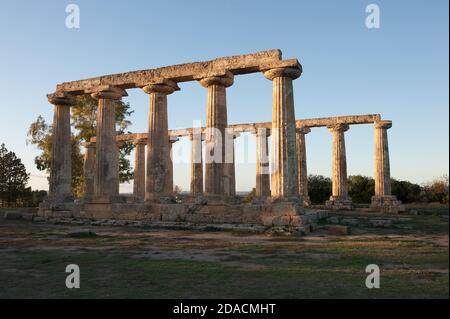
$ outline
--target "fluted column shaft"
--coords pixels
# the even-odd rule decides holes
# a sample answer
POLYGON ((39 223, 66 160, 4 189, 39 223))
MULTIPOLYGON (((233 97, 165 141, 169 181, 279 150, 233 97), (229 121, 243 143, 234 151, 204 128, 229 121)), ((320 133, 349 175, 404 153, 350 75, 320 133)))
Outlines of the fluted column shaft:
POLYGON ((135 150, 134 176, 133 193, 135 197, 143 199, 145 195, 145 152, 146 140, 134 140, 135 150))
POLYGON ((95 169, 96 161, 95 159, 96 143, 88 142, 84 144, 85 148, 84 163, 84 198, 91 198, 94 194, 94 187, 95 169))
POLYGON ((96 141, 95 171, 94 180, 94 196, 109 199, 118 195, 119 189, 119 150, 116 144, 116 133, 115 102, 125 96, 126 92, 121 89, 111 87, 100 92, 93 93, 92 97, 98 99, 96 141))
POLYGON ((301 75, 301 70, 292 68, 279 68, 266 71, 264 75, 273 82, 272 107, 272 167, 271 194, 272 198, 291 198, 298 197, 298 167, 296 147, 296 136, 295 117, 293 88, 292 81, 301 75))
POLYGON ((202 133, 198 134, 191 134, 189 137, 191 141, 191 173, 190 192, 192 196, 197 196, 203 194, 203 173, 202 150, 202 133))
POLYGON ((49 102, 54 105, 54 113, 52 131, 52 151, 50 177, 49 194, 52 199, 58 201, 65 201, 73 198, 71 187, 72 178, 71 151, 71 137, 70 114, 70 108, 74 103, 74 99, 65 93, 56 93, 48 96, 49 102))
POLYGON ((391 194, 390 167, 389 154, 388 142, 387 129, 392 127, 392 121, 381 121, 374 124, 375 129, 375 196, 390 196, 391 194))
POLYGON ((304 127, 297 130, 297 149, 299 170, 299 193, 303 198, 306 205, 310 203, 308 192, 308 184, 307 161, 306 148, 305 139, 305 135, 312 131, 308 128, 304 127))
POLYGON ((225 130, 227 126, 227 116, 226 87, 233 85, 233 75, 229 74, 226 76, 214 77, 210 77, 200 80, 201 85, 208 88, 206 127, 206 140, 205 185, 205 193, 208 195, 216 195, 221 196, 225 195, 224 181, 226 172, 225 153, 225 130))
POLYGON ((328 128, 332 134, 332 196, 342 198, 348 198, 348 191, 347 168, 346 156, 345 141, 344 132, 349 129, 349 125, 342 125, 341 124, 328 128))
POLYGON ((177 138, 173 138, 175 139, 169 139, 169 167, 168 179, 169 187, 171 187, 173 194, 174 189, 174 185, 173 168, 173 153, 172 148, 173 150, 173 144, 180 140, 177 138))
POLYGON ((171 173, 171 168, 172 162, 170 156, 171 147, 169 142, 168 133, 168 122, 167 99, 167 95, 172 93, 180 88, 174 82, 166 80, 160 83, 150 84, 142 89, 150 95, 150 105, 148 125, 147 154, 147 171, 145 197, 146 201, 156 200, 159 198, 172 196, 173 192, 173 181, 171 173))
POLYGON ((270 186, 270 169, 269 165, 268 142, 269 130, 262 128, 264 129, 258 129, 256 136, 256 197, 268 197, 271 195, 270 186))
POLYGON ((235 171, 236 173, 235 166, 235 139, 240 136, 240 133, 236 133, 231 129, 227 128, 225 135, 225 168, 224 191, 224 195, 229 196, 236 196, 236 182, 235 171))

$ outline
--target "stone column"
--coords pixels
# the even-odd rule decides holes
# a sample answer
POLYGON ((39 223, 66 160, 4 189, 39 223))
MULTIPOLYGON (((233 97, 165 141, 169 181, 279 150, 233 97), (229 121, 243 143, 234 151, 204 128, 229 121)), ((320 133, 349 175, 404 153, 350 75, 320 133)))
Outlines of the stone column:
POLYGON ((94 194, 97 199, 102 201, 111 202, 114 198, 118 196, 119 188, 119 153, 116 141, 116 133, 115 102, 123 97, 127 95, 126 91, 120 88, 114 87, 108 87, 103 90, 92 94, 93 98, 98 99, 96 139, 95 173, 94 178, 94 194))
POLYGON ((240 133, 236 133, 231 129, 226 129, 225 138, 225 167, 224 190, 224 195, 233 197, 236 196, 236 189, 235 166, 235 150, 234 148, 235 144, 234 142, 236 138, 240 136, 240 133))
POLYGON ((63 92, 58 92, 53 94, 49 94, 48 97, 49 102, 54 105, 54 113, 52 131, 53 131, 52 140, 51 168, 50 173, 49 200, 59 202, 71 201, 73 198, 71 187, 72 178, 71 151, 71 135, 70 112, 70 108, 75 102, 74 98, 68 94, 63 92))
POLYGON ((349 129, 349 125, 337 124, 336 125, 327 127, 332 134, 332 195, 326 203, 327 206, 334 209, 352 209, 352 205, 350 197, 348 195, 348 183, 347 170, 346 153, 344 132, 349 129))
POLYGON ((226 88, 232 85, 234 80, 232 73, 228 72, 223 76, 212 76, 200 80, 200 84, 208 89, 206 126, 206 152, 205 175, 205 191, 206 195, 221 196, 225 194, 224 188, 225 166, 225 130, 227 126, 227 115, 226 88))
POLYGON ((84 163, 84 195, 85 199, 91 199, 94 194, 94 189, 95 167, 95 162, 96 164, 95 158, 96 142, 87 142, 83 144, 85 148, 84 163))
POLYGON ((171 171, 170 146, 168 135, 168 123, 167 100, 168 95, 179 89, 175 82, 168 80, 164 80, 147 85, 142 89, 149 94, 150 98, 149 123, 147 145, 147 169, 145 199, 147 201, 156 201, 168 199, 173 195, 173 182, 170 175, 171 171))
POLYGON ((287 199, 298 200, 298 167, 296 147, 296 130, 293 89, 292 80, 301 76, 301 69, 293 68, 275 68, 264 72, 265 77, 273 81, 272 106, 272 162, 271 195, 273 199, 287 199))
POLYGON ((384 120, 374 123, 375 131, 375 194, 372 198, 371 208, 377 210, 389 213, 396 213, 400 211, 404 211, 404 206, 397 200, 396 196, 392 196, 391 193, 390 167, 389 154, 387 130, 392 127, 392 121, 386 121, 384 120))
POLYGON ((265 198, 271 196, 270 187, 270 174, 268 144, 268 138, 270 135, 270 129, 261 128, 256 131, 256 197, 261 198, 265 198))
POLYGON ((307 127, 304 127, 297 129, 297 148, 299 172, 299 193, 302 197, 305 205, 310 205, 310 201, 308 193, 308 181, 307 164, 307 160, 305 139, 305 135, 311 132, 311 129, 307 127))
POLYGON ((169 140, 169 162, 170 160, 169 167, 169 185, 171 185, 172 193, 174 192, 174 188, 173 171, 173 151, 172 153, 173 144, 180 140, 176 137, 170 137, 169 140))
POLYGON ((138 139, 132 142, 135 146, 135 153, 134 174, 133 193, 135 197, 140 199, 144 199, 145 195, 145 152, 146 140, 142 139, 138 139))
POLYGON ((203 173, 202 150, 202 143, 203 137, 201 133, 198 134, 192 133, 188 136, 192 144, 191 159, 191 175, 190 190, 191 196, 199 196, 203 194, 203 173))

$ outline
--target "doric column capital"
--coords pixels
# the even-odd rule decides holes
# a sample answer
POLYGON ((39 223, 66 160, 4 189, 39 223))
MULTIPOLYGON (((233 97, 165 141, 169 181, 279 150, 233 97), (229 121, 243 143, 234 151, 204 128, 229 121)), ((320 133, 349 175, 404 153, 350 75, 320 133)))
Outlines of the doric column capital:
POLYGON ((91 93, 91 96, 95 99, 100 99, 119 100, 124 96, 128 96, 127 92, 123 89, 118 87, 107 85, 100 87, 99 91, 91 93))
POLYGON ((311 132, 311 129, 308 127, 301 127, 296 129, 296 133, 300 134, 304 134, 305 135, 311 132))
POLYGON ((274 68, 267 70, 263 71, 264 76, 269 80, 273 80, 278 77, 287 77, 293 79, 293 80, 299 78, 302 73, 301 69, 299 68, 274 68))
POLYGON ((349 130, 349 125, 345 124, 337 124, 328 126, 327 127, 330 132, 344 132, 348 130, 349 130))
POLYGON ((201 136, 201 141, 204 141, 205 139, 205 134, 203 133, 193 132, 189 132, 188 137, 190 141, 193 141, 196 137, 201 136))
POLYGON ((271 129, 269 128, 256 128, 255 131, 251 132, 254 134, 257 135, 263 134, 265 132, 266 137, 272 136, 271 135, 271 129))
POLYGON ((76 101, 74 96, 68 93, 60 91, 56 91, 58 92, 47 94, 47 97, 50 104, 57 105, 72 106, 74 105, 76 101))
POLYGON ((226 72, 225 75, 210 76, 202 79, 200 80, 199 81, 202 86, 206 88, 212 85, 220 85, 226 87, 227 87, 231 86, 234 82, 234 75, 230 72, 226 72))
POLYGON ((388 129, 392 127, 392 121, 386 120, 382 120, 374 123, 374 127, 377 129, 388 129))
POLYGON ((180 89, 177 84, 177 83, 171 80, 167 79, 160 79, 162 80, 155 81, 151 83, 150 83, 142 88, 144 92, 148 94, 155 93, 160 93, 168 95, 173 93, 175 91, 179 91, 180 89))
POLYGON ((172 144, 173 144, 179 141, 179 138, 175 136, 170 136, 169 139, 169 143, 172 144))
POLYGON ((147 140, 143 138, 139 138, 135 139, 132 141, 133 145, 137 146, 138 145, 145 145, 147 144, 147 140))

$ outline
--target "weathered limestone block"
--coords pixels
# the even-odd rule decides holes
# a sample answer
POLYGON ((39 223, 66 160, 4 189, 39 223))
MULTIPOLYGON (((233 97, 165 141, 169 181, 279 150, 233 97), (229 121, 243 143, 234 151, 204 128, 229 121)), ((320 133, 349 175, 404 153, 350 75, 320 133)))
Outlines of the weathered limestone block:
POLYGON ((406 208, 404 204, 395 197, 397 196, 389 195, 385 195, 383 196, 374 196, 373 195, 371 204, 370 209, 374 211, 377 211, 389 214, 395 214, 406 211, 406 208))
POLYGON ((163 79, 168 79, 177 82, 193 81, 216 75, 224 75, 228 72, 235 74, 244 74, 257 72, 270 66, 275 62, 281 62, 282 65, 287 66, 298 63, 295 59, 280 61, 282 54, 280 50, 276 49, 275 50, 263 51, 255 53, 236 56, 223 57, 208 61, 182 64, 152 69, 102 76, 89 79, 63 83, 57 86, 58 91, 72 92, 76 94, 90 93, 98 91, 102 85, 110 85, 119 87, 126 89, 142 87, 150 83, 163 79))

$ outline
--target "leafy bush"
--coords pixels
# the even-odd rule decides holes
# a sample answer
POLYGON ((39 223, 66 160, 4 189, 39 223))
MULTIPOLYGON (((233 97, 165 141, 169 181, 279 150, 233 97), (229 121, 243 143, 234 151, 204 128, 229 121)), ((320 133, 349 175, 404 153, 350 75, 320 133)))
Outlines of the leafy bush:
POLYGON ((350 176, 348 180, 349 186, 349 195, 354 203, 370 203, 371 199, 375 192, 375 183, 374 178, 360 175, 356 175, 354 176, 350 176))
POLYGON ((420 185, 416 184, 406 181, 399 181, 395 179, 391 178, 391 187, 392 195, 398 196, 396 198, 405 203, 417 202, 422 201, 422 188, 420 185))
POLYGON ((445 175, 432 181, 428 183, 423 186, 423 195, 426 201, 431 202, 439 202, 444 204, 449 202, 449 177, 445 175))
POLYGON ((310 199, 313 204, 323 204, 327 200, 328 200, 331 195, 332 191, 332 182, 330 178, 319 175, 308 175, 308 190, 310 199))

